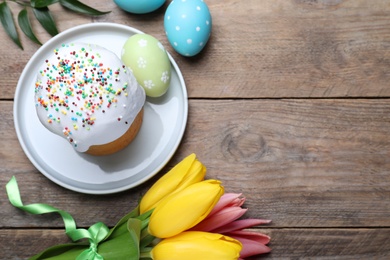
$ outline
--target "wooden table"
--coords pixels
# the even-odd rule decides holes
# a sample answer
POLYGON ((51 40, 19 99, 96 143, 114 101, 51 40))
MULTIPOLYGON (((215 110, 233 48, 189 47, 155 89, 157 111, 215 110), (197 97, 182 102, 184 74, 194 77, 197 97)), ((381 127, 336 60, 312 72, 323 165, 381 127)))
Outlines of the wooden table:
MULTIPOLYGON (((66 11, 57 4, 51 8, 60 31, 82 24, 97 22, 112 22, 137 28, 158 38, 173 56, 184 76, 189 97, 189 112, 187 128, 178 150, 165 168, 151 180, 133 189, 116 194, 100 196, 82 194, 65 189, 50 181, 34 168, 23 152, 16 136, 13 119, 13 98, 18 79, 24 67, 39 46, 21 36, 25 50, 20 50, 0 29, 0 179, 1 183, 0 204, 0 259, 23 259, 54 244, 69 242, 63 230, 63 222, 57 214, 31 215, 15 208, 9 204, 4 187, 13 175, 17 177, 22 195, 25 204, 40 202, 49 204, 70 212, 80 227, 88 227, 99 220, 111 226, 130 209, 136 205, 137 200, 161 175, 193 151, 208 168, 207 178, 220 178, 229 192, 243 192, 247 199, 245 206, 250 208, 245 217, 272 219, 272 224, 259 226, 255 230, 271 236, 271 253, 254 259, 296 259, 300 258, 343 259, 384 259, 390 257, 390 5, 388 0, 260 0, 207 0, 213 17, 213 29, 211 39, 201 54, 192 58, 180 57, 169 45, 163 30, 163 16, 169 2, 156 12, 145 15, 134 15, 123 12, 110 0, 100 1, 82 1, 100 10, 111 10, 110 14, 93 18, 66 11)), ((50 37, 33 18, 33 28, 41 40, 45 43, 50 37)), ((9 2, 16 15, 19 7, 9 2)))

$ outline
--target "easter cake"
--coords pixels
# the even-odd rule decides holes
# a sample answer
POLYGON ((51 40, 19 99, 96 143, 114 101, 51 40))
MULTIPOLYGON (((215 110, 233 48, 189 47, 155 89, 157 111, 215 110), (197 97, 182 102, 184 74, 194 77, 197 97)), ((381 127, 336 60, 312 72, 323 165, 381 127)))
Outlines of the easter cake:
POLYGON ((143 108, 145 101, 145 91, 137 82, 133 74, 113 52, 94 44, 76 43, 72 44, 63 44, 57 48, 47 57, 39 68, 35 86, 35 102, 38 118, 45 127, 52 132, 68 140, 76 151, 93 155, 105 155, 114 153, 126 147, 136 136, 141 126, 143 118, 143 108))

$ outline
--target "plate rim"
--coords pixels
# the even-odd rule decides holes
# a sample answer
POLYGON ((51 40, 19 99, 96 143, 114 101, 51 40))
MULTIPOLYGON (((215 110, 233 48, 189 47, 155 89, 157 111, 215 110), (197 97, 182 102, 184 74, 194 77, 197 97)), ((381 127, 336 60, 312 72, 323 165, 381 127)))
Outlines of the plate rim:
POLYGON ((178 137, 170 150, 160 164, 155 167, 154 170, 144 176, 137 181, 131 183, 117 188, 101 189, 85 189, 73 186, 63 182, 47 172, 35 158, 25 142, 25 138, 21 131, 21 127, 18 118, 18 100, 20 97, 22 89, 21 79, 25 78, 28 71, 26 68, 32 66, 33 61, 43 52, 44 46, 50 45, 53 42, 60 38, 65 37, 69 34, 90 28, 103 28, 108 29, 112 28, 124 30, 134 33, 140 33, 144 34, 144 32, 131 26, 121 24, 106 22, 94 22, 75 26, 66 30, 51 38, 38 49, 31 57, 24 67, 23 71, 19 77, 14 96, 13 115, 14 113, 14 125, 18 141, 23 151, 29 160, 40 173, 53 182, 60 186, 73 191, 85 194, 100 195, 113 194, 128 190, 137 186, 145 182, 157 174, 171 159, 177 150, 183 138, 186 129, 188 118, 188 95, 186 85, 181 71, 176 62, 168 51, 167 52, 168 57, 172 66, 176 72, 179 81, 183 99, 183 114, 182 123, 178 131, 178 137))

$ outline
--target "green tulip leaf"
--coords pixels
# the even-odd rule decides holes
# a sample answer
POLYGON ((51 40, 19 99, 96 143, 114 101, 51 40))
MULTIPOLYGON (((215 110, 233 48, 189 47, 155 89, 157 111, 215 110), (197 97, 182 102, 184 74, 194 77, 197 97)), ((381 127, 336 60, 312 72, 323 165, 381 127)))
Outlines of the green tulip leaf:
POLYGON ((111 229, 107 237, 107 239, 111 239, 128 232, 127 229, 127 222, 129 218, 134 218, 138 216, 139 216, 139 207, 137 207, 123 217, 118 222, 115 226, 115 227, 111 229))
POLYGON ((156 238, 153 236, 149 234, 147 234, 147 235, 142 238, 141 238, 139 247, 141 250, 145 248, 151 244, 156 238))
POLYGON ((60 0, 32 0, 30 1, 31 7, 35 8, 39 8, 46 7, 50 5, 58 2, 60 0))
POLYGON ((23 47, 20 41, 19 36, 17 32, 12 13, 6 2, 4 0, 4 2, 0 4, 0 19, 3 27, 8 35, 13 41, 15 43, 23 50, 23 47))
POLYGON ((154 209, 150 210, 138 216, 137 219, 141 220, 142 222, 141 221, 142 225, 141 223, 141 229, 143 229, 148 226, 151 214, 152 214, 153 210, 154 209))
POLYGON ((33 12, 35 16, 44 29, 52 36, 54 36, 58 34, 58 30, 56 26, 55 22, 51 14, 49 9, 47 7, 44 7, 40 8, 33 8, 33 12))
POLYGON ((150 234, 149 235, 148 226, 150 219, 150 217, 153 211, 153 209, 144 213, 137 217, 140 221, 141 219, 141 237, 139 247, 141 250, 145 248, 149 245, 155 240, 155 237, 150 234))
POLYGON ((42 43, 38 40, 33 31, 28 17, 28 13, 26 8, 25 8, 19 12, 18 18, 18 22, 20 27, 25 35, 29 38, 34 42, 40 45, 42 45, 42 43))
POLYGON ((127 223, 127 227, 129 232, 132 239, 132 243, 128 246, 130 246, 135 249, 134 250, 133 258, 130 260, 138 260, 140 255, 139 245, 140 241, 141 226, 142 222, 141 220, 133 218, 130 218, 127 223))
POLYGON ((122 259, 131 260, 135 259, 138 260, 137 256, 138 250, 135 245, 131 235, 127 232, 123 234, 111 239, 105 241, 98 245, 98 253, 106 260, 113 260, 122 259))
POLYGON ((95 9, 89 6, 84 4, 77 0, 59 0, 59 1, 62 6, 71 10, 82 14, 93 15, 97 16, 98 15, 103 15, 108 13, 110 12, 103 12, 95 9))

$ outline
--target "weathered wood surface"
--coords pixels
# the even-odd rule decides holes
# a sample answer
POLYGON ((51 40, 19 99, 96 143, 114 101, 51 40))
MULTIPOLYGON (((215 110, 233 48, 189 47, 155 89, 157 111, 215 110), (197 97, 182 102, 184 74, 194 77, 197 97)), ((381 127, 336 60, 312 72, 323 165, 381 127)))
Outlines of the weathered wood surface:
MULTIPOLYGON (((201 100, 191 100, 188 127, 181 146, 170 166, 191 151, 196 153, 208 168, 208 177, 222 179, 228 191, 237 192, 243 191, 248 199, 246 205, 250 209, 246 216, 273 219, 272 223, 266 226, 275 234, 282 234, 273 244, 278 249, 271 256, 280 257, 287 256, 286 240, 280 245, 278 241, 283 240, 284 229, 293 228, 288 235, 292 240, 295 234, 299 237, 305 235, 304 241, 316 244, 318 236, 323 239, 331 237, 335 229, 339 237, 326 243, 338 245, 333 252, 321 251, 332 255, 338 253, 340 240, 351 239, 352 234, 383 240, 380 227, 389 227, 390 201, 390 162, 389 158, 390 141, 387 137, 390 130, 390 104, 385 100, 317 100, 221 100, 217 101, 201 100), (344 228, 357 229, 351 232, 344 228)), ((11 149, 3 149, 1 182, 6 183, 12 175, 17 176, 25 203, 45 202, 72 213, 78 224, 87 227, 99 220, 111 225, 135 205, 137 199, 151 184, 154 179, 135 189, 108 196, 94 196, 78 194, 59 187, 45 178, 31 166, 18 145, 12 125, 11 102, 0 102, 2 120, 4 124, 2 144, 11 149)), ((1 211, 3 218, 1 224, 2 228, 62 228, 63 224, 57 215, 35 216, 23 213, 9 205, 4 193, 0 195, 2 203, 1 211)), ((320 256, 310 243, 308 252, 301 256, 320 256)), ((343 251, 356 254, 351 241, 348 246, 351 250, 343 251)), ((390 249, 386 246, 378 253, 385 254, 390 249)), ((306 247, 301 245, 296 254, 306 247)), ((383 229, 384 234, 388 234, 388 229, 383 229)), ((355 244, 357 250, 362 244, 355 244)))
MULTIPOLYGON (((286 229, 261 229, 260 231, 265 234, 270 235, 273 239, 269 245, 272 247, 273 251, 269 254, 251 258, 251 260, 270 259, 345 259, 353 260, 358 259, 388 259, 390 255, 390 230, 377 228, 367 229, 323 229, 290 228, 286 229)), ((62 230, 30 230, 20 229, 18 230, 10 230, 0 231, 0 248, 2 251, 2 259, 12 260, 23 259, 28 257, 38 249, 43 249, 59 243, 66 243, 70 242, 62 230), (18 256, 14 255, 15 247, 22 247, 23 249, 18 256), (12 244, 7 241, 12 238, 12 244)))
MULTIPOLYGON (((227 191, 244 193, 249 210, 245 216, 272 219, 272 223, 254 229, 272 236, 272 253, 255 259, 296 259, 300 258, 343 259, 386 259, 390 257, 390 84, 390 5, 388 1, 290 0, 207 1, 213 16, 213 33, 209 43, 201 55, 193 58, 184 58, 175 53, 169 45, 163 31, 163 16, 167 4, 155 13, 144 15, 132 15, 119 10, 111 0, 100 1, 84 0, 99 10, 113 10, 109 15, 93 18, 74 14, 55 5, 52 10, 60 31, 82 24, 93 22, 114 22, 131 26, 153 35, 165 45, 179 65, 185 79, 189 96, 189 114, 186 132, 178 151, 162 172, 149 181, 133 189, 117 194, 97 196, 76 193, 57 186, 36 170, 24 154, 18 142, 14 127, 12 110, 14 93, 18 79, 26 63, 39 47, 21 36, 25 51, 19 50, 0 28, 0 186, 0 259, 23 259, 51 245, 68 241, 63 232, 63 223, 57 214, 34 216, 10 206, 3 187, 12 176, 17 176, 23 200, 26 204, 38 202, 48 203, 71 213, 80 227, 87 227, 99 220, 111 226, 130 209, 135 206, 137 200, 159 176, 188 154, 195 152, 208 169, 207 177, 222 179, 227 191)), ((44 43, 50 38, 33 18, 33 26, 44 43)), ((9 3, 13 10, 18 11, 17 5, 9 3)))
MULTIPOLYGON (((183 72, 190 97, 234 98, 241 97, 253 98, 260 97, 355 97, 359 96, 382 97, 390 95, 388 84, 390 80, 390 17, 388 13, 389 3, 385 0, 366 1, 321 0, 316 1, 302 0, 250 0, 244 1, 228 0, 219 0, 207 1, 213 16, 213 30, 211 39, 202 54, 194 58, 185 58, 176 54, 169 45, 164 33, 163 18, 166 5, 153 14, 147 15, 132 15, 119 10, 111 0, 99 1, 83 1, 101 10, 111 10, 111 13, 102 17, 92 18, 71 13, 56 5, 51 9, 61 32, 76 25, 92 22, 114 22, 137 28, 158 38, 171 53, 183 72)), ((23 53, 9 40, 4 31, 0 29, 1 49, 0 47, 1 71, 0 86, 8 86, 0 92, 0 98, 12 98, 17 81, 23 68, 38 46, 22 36, 22 41, 26 49, 23 53)), ((32 18, 33 25, 40 39, 44 42, 49 38, 38 23, 32 18)), ((16 6, 10 2, 10 6, 17 10, 16 6)))

